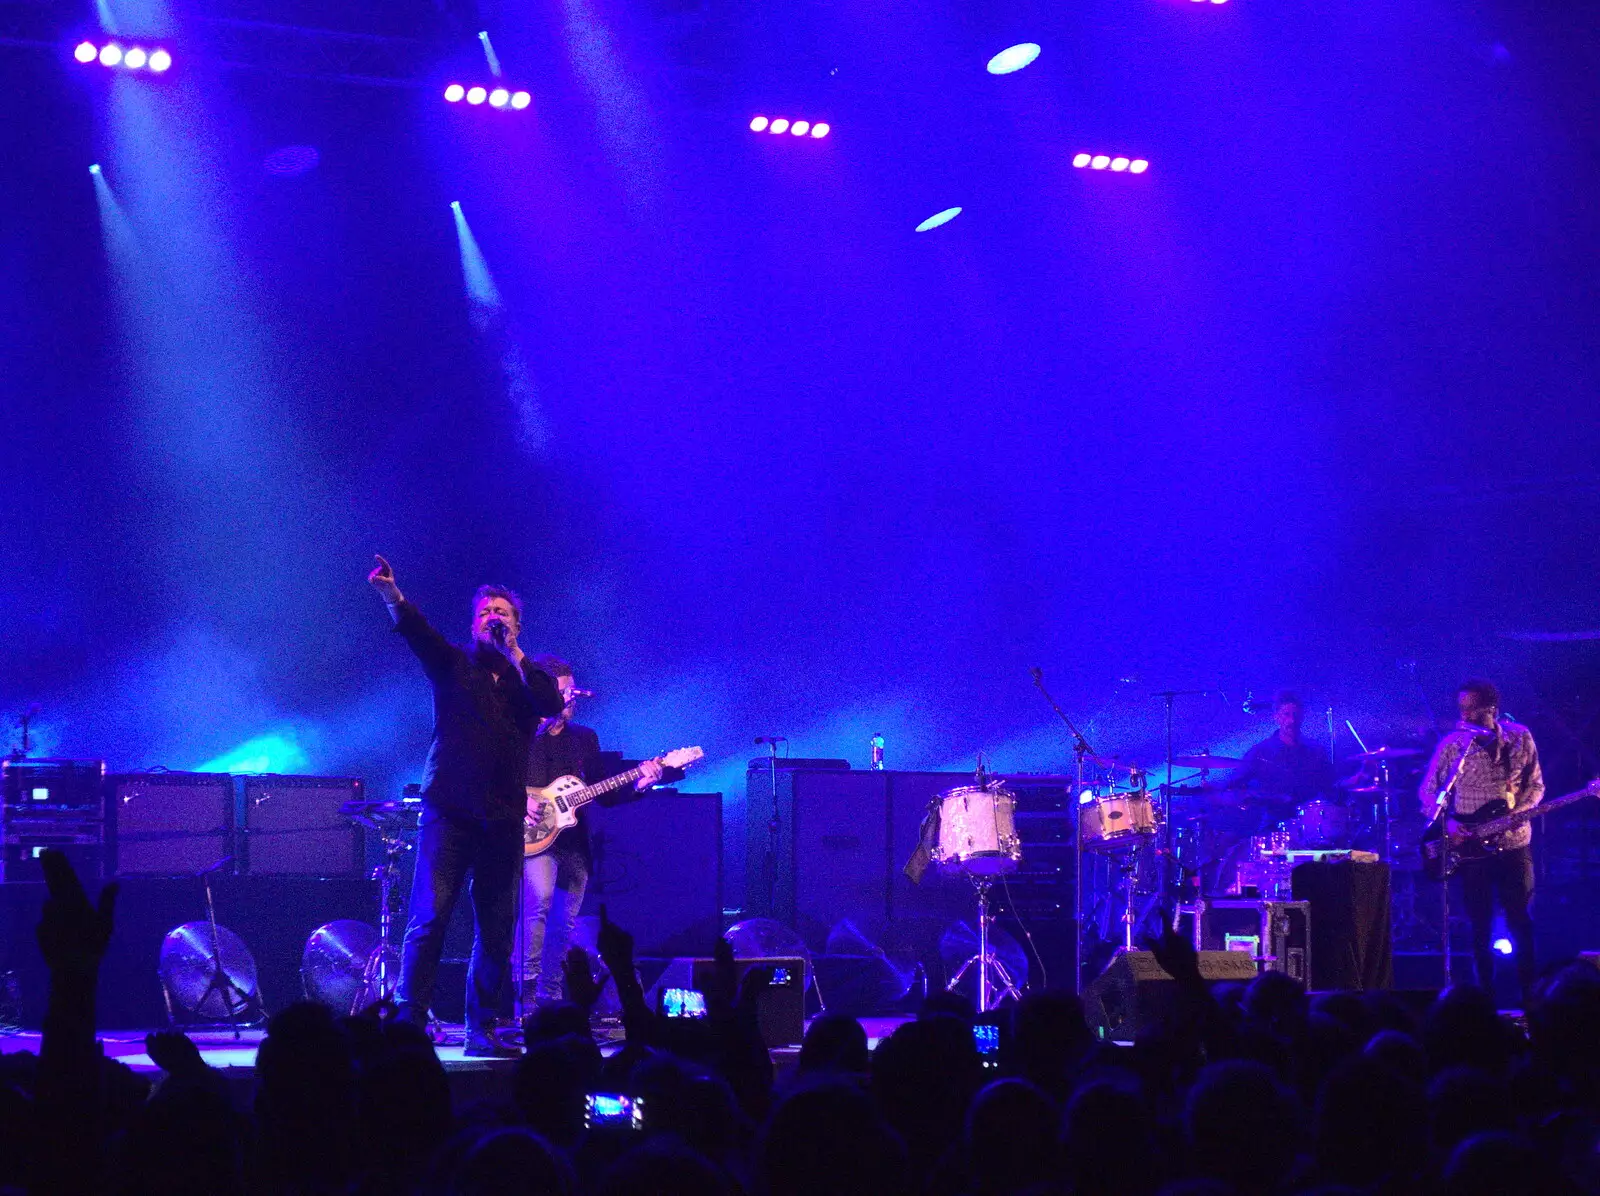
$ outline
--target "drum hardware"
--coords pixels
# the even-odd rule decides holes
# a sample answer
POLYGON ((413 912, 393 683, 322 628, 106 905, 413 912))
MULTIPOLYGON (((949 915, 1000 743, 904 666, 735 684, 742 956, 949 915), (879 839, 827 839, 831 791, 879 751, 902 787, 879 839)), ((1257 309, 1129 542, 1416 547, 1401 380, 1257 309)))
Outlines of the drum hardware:
POLYGON ((1386 746, 1370 750, 1365 750, 1345 758, 1351 762, 1360 761, 1367 762, 1384 761, 1417 757, 1423 754, 1420 749, 1408 748, 1398 748, 1386 746))
POLYGON ((989 902, 989 892, 994 880, 993 875, 969 873, 968 877, 975 889, 978 905, 978 951, 957 968, 947 986, 947 991, 954 991, 969 969, 977 965, 977 1013, 982 1014, 991 1011, 1006 997, 1020 998, 1020 994, 1010 973, 991 944, 989 931, 994 919, 989 902), (991 981, 991 971, 998 982, 991 981))
POLYGON ((349 800, 340 806, 341 816, 378 834, 385 857, 369 876, 379 884, 378 929, 360 921, 340 920, 319 927, 308 939, 302 956, 301 977, 306 995, 351 1015, 370 1006, 392 1000, 398 984, 400 957, 392 943, 399 900, 400 860, 414 846, 409 838, 415 834, 422 807, 421 797, 408 795, 398 800, 349 800))
POLYGON ((234 861, 230 855, 198 874, 203 883, 207 921, 182 924, 166 935, 159 954, 158 973, 170 1024, 177 1025, 180 1016, 231 1024, 233 1039, 240 1039, 241 1016, 250 1013, 250 1023, 266 1020, 255 961, 240 937, 217 923, 210 876, 234 861))
POLYGON ((1160 819, 1147 791, 1110 792, 1104 796, 1096 796, 1092 789, 1085 788, 1079 795, 1079 836, 1087 850, 1119 850, 1125 847, 1136 847, 1159 831, 1160 819))

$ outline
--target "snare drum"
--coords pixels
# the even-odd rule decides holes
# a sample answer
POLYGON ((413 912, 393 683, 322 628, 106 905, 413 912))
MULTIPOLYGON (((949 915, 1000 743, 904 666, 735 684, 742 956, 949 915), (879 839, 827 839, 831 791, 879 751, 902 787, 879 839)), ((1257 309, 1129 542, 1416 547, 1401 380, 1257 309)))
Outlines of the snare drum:
POLYGON ((930 854, 935 861, 972 875, 997 875, 1014 871, 1021 858, 1020 842, 1015 829, 1015 797, 1001 787, 964 786, 947 791, 939 797, 940 817, 938 843, 930 854))
POLYGON ((1351 823, 1349 809, 1329 801, 1317 800, 1302 805, 1289 825, 1292 844, 1298 848, 1321 848, 1346 847, 1350 845, 1351 823))
POLYGON ((1087 790, 1079 797, 1079 827, 1084 848, 1110 849, 1139 844, 1156 833, 1160 821, 1147 791, 1133 791, 1097 796, 1087 790))

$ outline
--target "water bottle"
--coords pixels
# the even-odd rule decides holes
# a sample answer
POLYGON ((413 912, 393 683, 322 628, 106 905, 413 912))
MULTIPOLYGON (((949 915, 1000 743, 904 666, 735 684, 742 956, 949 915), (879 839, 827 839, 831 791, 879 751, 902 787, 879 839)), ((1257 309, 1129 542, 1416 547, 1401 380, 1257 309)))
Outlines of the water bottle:
POLYGON ((871 767, 876 770, 884 770, 884 757, 885 739, 881 733, 875 733, 870 740, 871 748, 871 767))

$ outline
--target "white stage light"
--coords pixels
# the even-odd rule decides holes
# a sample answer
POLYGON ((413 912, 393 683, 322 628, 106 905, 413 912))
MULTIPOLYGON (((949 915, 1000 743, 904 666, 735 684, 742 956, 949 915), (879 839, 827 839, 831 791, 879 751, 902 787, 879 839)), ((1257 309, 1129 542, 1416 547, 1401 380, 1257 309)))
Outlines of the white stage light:
POLYGON ((98 57, 102 65, 109 67, 117 66, 122 60, 122 49, 113 42, 101 48, 98 57))
POLYGON ((452 83, 444 90, 444 97, 447 102, 455 103, 460 101, 465 97, 466 89, 460 83, 452 83))
POLYGON ((86 64, 95 61, 98 56, 98 49, 94 43, 86 41, 78 44, 74 50, 74 57, 77 62, 86 64))
POLYGON ((158 73, 163 73, 172 66, 172 56, 165 49, 157 48, 149 54, 149 70, 158 73))
POLYGON ((1037 43, 1026 42, 1011 46, 994 55, 988 62, 986 68, 989 73, 996 75, 1004 75, 1021 70, 1036 60, 1042 49, 1037 43))

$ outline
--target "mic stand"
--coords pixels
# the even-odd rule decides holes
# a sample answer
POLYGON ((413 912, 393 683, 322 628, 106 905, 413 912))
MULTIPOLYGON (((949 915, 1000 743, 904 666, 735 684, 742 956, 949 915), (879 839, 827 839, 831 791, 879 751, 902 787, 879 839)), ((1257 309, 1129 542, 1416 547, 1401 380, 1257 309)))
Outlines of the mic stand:
POLYGON ((1178 696, 1211 696, 1211 690, 1158 690, 1153 696, 1163 698, 1165 719, 1165 759, 1166 781, 1161 788, 1162 798, 1160 808, 1159 851, 1160 861, 1158 890, 1170 893, 1171 886, 1168 862, 1171 858, 1171 842, 1172 830, 1171 807, 1174 785, 1174 702, 1178 696))
POLYGON ((768 737, 771 808, 768 826, 766 871, 768 896, 767 905, 768 917, 778 920, 777 895, 777 863, 781 825, 777 762, 777 744, 774 738, 768 737))
POLYGON ((1074 993, 1082 994, 1083 944, 1083 867, 1083 849, 1079 795, 1083 789, 1086 757, 1094 754, 1085 737, 1047 691, 1042 680, 1042 669, 1036 667, 1031 671, 1035 686, 1073 737, 1073 750, 1076 760, 1076 782, 1068 800, 1072 821, 1071 827, 1074 841, 1074 896, 1073 900, 1074 936, 1074 993))
POLYGON ((1448 812, 1456 788, 1463 774, 1467 760, 1479 743, 1475 737, 1470 739, 1458 758, 1449 781, 1441 791, 1437 800, 1435 820, 1443 820, 1439 840, 1441 880, 1441 937, 1445 986, 1450 988, 1454 984, 1453 957, 1451 946, 1449 889, 1451 872, 1451 846, 1448 829, 1448 812))
POLYGON ((221 948, 210 877, 215 868, 208 868, 200 875, 203 882, 212 947, 211 956, 212 974, 207 987, 195 1004, 195 1011, 203 1009, 207 998, 215 992, 221 997, 232 1027, 232 1036, 237 1042, 241 1037, 239 1014, 250 1007, 250 997, 226 972, 221 957, 221 948), (235 994, 238 1002, 235 1006, 235 994))

